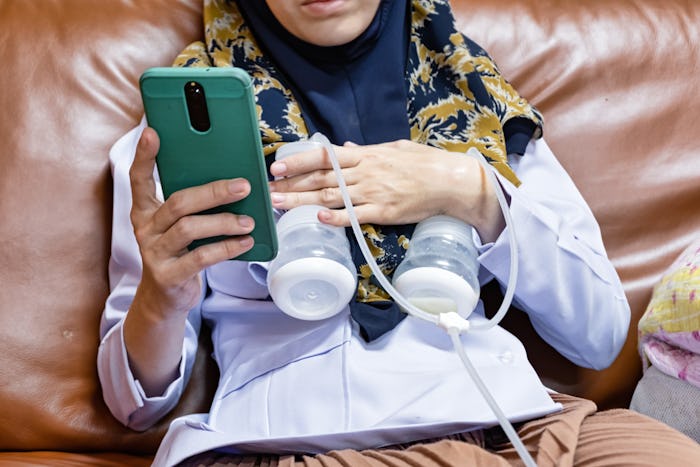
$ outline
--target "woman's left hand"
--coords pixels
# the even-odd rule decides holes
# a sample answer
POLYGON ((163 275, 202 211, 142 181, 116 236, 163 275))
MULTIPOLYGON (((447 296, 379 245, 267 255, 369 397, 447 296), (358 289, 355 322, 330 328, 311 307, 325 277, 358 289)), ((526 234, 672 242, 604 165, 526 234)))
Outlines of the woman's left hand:
MULTIPOLYGON (((334 148, 359 222, 387 225, 397 225, 415 223, 433 215, 444 214, 461 219, 475 227, 484 242, 493 241, 503 229, 504 222, 493 188, 488 181, 478 161, 461 153, 456 153, 405 140, 365 146, 348 144, 334 148)), ((287 210, 304 204, 317 204, 331 209, 319 212, 319 220, 328 224, 343 226, 351 225, 329 157, 323 149, 293 155, 272 164, 271 173, 277 177, 285 177, 270 183, 274 208, 287 210)))

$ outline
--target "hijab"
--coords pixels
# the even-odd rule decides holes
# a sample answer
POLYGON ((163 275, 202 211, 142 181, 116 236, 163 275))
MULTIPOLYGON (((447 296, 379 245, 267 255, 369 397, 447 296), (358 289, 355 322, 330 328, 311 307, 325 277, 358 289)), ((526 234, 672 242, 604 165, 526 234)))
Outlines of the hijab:
POLYGON ((348 140, 362 145, 409 138, 408 118, 406 111, 407 95, 404 76, 408 49, 408 32, 407 1, 382 0, 370 25, 360 36, 347 44, 328 47, 317 46, 296 38, 279 23, 264 1, 239 0, 237 4, 264 51, 268 54, 283 75, 292 92, 299 102, 309 133, 321 132, 334 144, 342 144, 348 140))
MULTIPOLYGON (((205 41, 190 44, 175 60, 174 66, 236 66, 248 72, 253 80, 264 152, 270 162, 279 145, 307 138, 316 131, 324 133, 335 145, 350 141, 360 144, 371 144, 404 138, 451 151, 464 152, 474 146, 507 179, 517 186, 519 181, 507 163, 507 153, 523 154, 530 139, 541 137, 542 117, 503 77, 487 53, 457 29, 448 0, 382 0, 370 25, 359 37, 347 44, 334 47, 321 47, 306 43, 288 33, 274 17, 264 0, 204 0, 205 41)), ((373 276, 350 232, 349 236, 359 277, 357 294, 350 306, 351 314, 365 340, 372 341, 389 331, 406 316, 373 276)), ((404 256, 415 225, 393 226, 364 224, 362 228, 364 237, 380 268, 389 278, 404 256)))

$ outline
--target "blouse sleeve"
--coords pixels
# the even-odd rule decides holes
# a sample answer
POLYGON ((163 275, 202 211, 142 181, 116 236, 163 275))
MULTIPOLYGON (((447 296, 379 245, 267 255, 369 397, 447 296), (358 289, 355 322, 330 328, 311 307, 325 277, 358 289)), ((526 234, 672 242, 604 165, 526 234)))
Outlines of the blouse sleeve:
MULTIPOLYGON (((598 225, 590 209, 575 185, 542 138, 530 142, 523 156, 509 155, 509 162, 523 184, 517 188, 494 171, 510 200, 510 210, 516 235, 519 259, 514 302, 526 312, 539 335, 568 359, 580 366, 602 370, 613 362, 626 340, 630 319, 630 309, 617 273, 607 256, 598 225)), ((487 272, 481 279, 482 283, 495 277, 502 287, 506 287, 509 272, 510 254, 508 232, 504 231, 494 243, 482 246, 480 262, 487 272)))
POLYGON ((110 152, 110 161, 113 178, 113 214, 111 255, 109 266, 110 293, 103 312, 100 325, 100 344, 97 357, 97 367, 104 399, 110 411, 122 424, 135 430, 146 430, 171 410, 177 403, 189 378, 196 354, 200 324, 200 304, 190 311, 186 327, 179 373, 162 394, 154 397, 147 397, 140 383, 134 376, 130 367, 123 338, 123 322, 135 294, 142 272, 142 266, 138 247, 130 220, 131 194, 129 170, 135 154, 136 146, 145 125, 145 120, 115 143, 110 152))

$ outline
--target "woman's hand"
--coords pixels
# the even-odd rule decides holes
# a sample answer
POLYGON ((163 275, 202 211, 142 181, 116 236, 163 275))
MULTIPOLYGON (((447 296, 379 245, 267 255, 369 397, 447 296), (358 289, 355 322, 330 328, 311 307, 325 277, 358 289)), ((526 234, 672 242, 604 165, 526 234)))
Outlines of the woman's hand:
POLYGON ((248 234, 253 230, 253 221, 251 217, 226 213, 201 215, 196 213, 204 210, 245 198, 250 193, 250 186, 246 179, 222 180, 176 192, 163 203, 156 199, 153 173, 159 142, 157 134, 148 127, 142 135, 130 173, 133 200, 131 218, 143 262, 142 286, 149 288, 149 295, 153 295, 152 308, 186 312, 196 304, 201 292, 198 275, 203 269, 224 260, 236 257, 253 247, 253 240, 248 234), (191 252, 186 247, 194 240, 219 235, 232 235, 236 237, 200 247, 191 252))
MULTIPOLYGON (((403 140, 389 143, 361 146, 347 144, 335 150, 359 222, 392 225, 414 223, 434 215, 445 214, 461 219, 475 227, 484 242, 494 241, 504 228, 504 221, 494 191, 477 160, 460 153, 455 153, 408 141, 403 140)), ((328 224, 348 226, 349 220, 330 160, 323 149, 293 155, 271 165, 271 174, 282 178, 271 183, 273 206, 282 209, 288 209, 305 204, 318 204, 332 209, 319 212, 319 219, 328 224)))
POLYGON ((253 221, 250 217, 224 213, 200 215, 200 211, 244 199, 250 193, 250 184, 244 179, 222 180, 176 192, 163 203, 156 198, 156 186, 153 175, 159 142, 156 132, 147 127, 141 136, 130 171, 133 203, 130 215, 143 264, 142 276, 124 325, 125 342, 133 369, 147 393, 158 394, 170 380, 180 358, 187 313, 200 299, 202 286, 199 273, 206 267, 242 254, 253 246, 253 239, 248 234, 253 230, 253 221), (194 240, 220 235, 230 235, 235 237, 199 247, 190 252, 186 247, 194 240))

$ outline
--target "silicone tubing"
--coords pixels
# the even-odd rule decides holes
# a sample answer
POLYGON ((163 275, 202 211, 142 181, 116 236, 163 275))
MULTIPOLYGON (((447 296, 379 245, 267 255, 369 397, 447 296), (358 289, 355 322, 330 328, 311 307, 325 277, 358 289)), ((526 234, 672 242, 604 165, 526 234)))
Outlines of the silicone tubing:
POLYGON ((473 324, 472 329, 480 331, 485 331, 497 325, 505 316, 512 302, 518 275, 518 266, 519 258, 517 240, 516 234, 508 204, 502 187, 493 172, 492 168, 481 153, 474 148, 470 148, 466 153, 468 156, 475 157, 482 167, 488 178, 494 187, 495 193, 503 214, 506 225, 510 248, 510 260, 509 275, 505 294, 503 300, 499 309, 493 317, 485 323, 481 324, 473 324))
POLYGON ((522 442, 514 428, 501 409, 483 381, 482 381, 462 345, 459 336, 459 330, 452 328, 447 330, 455 350, 459 356, 464 366, 477 387, 498 420, 500 425, 522 460, 526 467, 538 467, 522 442))

